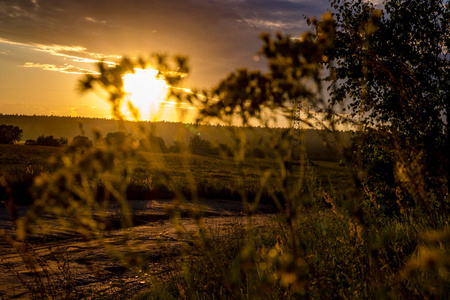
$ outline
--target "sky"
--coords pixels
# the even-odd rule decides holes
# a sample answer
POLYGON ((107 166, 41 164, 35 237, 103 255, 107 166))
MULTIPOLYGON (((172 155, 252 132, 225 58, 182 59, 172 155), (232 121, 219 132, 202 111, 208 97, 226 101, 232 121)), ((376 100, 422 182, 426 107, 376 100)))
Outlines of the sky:
POLYGON ((146 0, 0 0, 0 114, 56 115, 92 117, 108 117, 111 109, 102 94, 97 93, 79 94, 76 90, 77 82, 86 74, 95 71, 95 62, 101 59, 115 62, 121 57, 145 57, 152 53, 164 53, 170 55, 183 55, 188 57, 191 71, 185 83, 186 88, 210 88, 237 68, 264 69, 264 61, 253 59, 263 45, 258 36, 263 32, 280 32, 296 37, 308 29, 304 17, 319 17, 329 9, 329 0, 146 0))

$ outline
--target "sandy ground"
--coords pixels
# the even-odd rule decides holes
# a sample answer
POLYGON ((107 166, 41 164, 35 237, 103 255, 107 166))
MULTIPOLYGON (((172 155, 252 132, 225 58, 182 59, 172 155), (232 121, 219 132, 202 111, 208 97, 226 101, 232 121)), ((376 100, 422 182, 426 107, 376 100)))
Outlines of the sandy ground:
MULTIPOLYGON (((183 233, 177 232, 166 211, 169 201, 159 200, 150 201, 131 201, 134 228, 125 230, 115 228, 105 233, 104 244, 94 241, 87 241, 73 232, 57 230, 36 235, 30 238, 31 257, 23 256, 0 237, 0 299, 21 299, 30 298, 30 289, 37 297, 43 289, 48 293, 53 291, 55 298, 106 298, 110 299, 129 298, 144 291, 152 279, 158 278, 162 279, 175 268, 177 260, 181 253, 181 245, 193 242, 188 232, 194 232, 197 228, 192 219, 182 216, 183 233), (122 263, 113 259, 103 245, 107 245, 119 251, 128 251, 120 244, 131 235, 130 248, 133 254, 129 257, 145 257, 145 271, 135 271, 125 268, 122 263), (34 262, 35 270, 25 264, 23 259, 34 262)), ((210 200, 204 202, 202 208, 207 226, 215 228, 217 232, 226 232, 226 228, 245 221, 240 202, 210 200)), ((0 207, 0 228, 12 233, 13 226, 4 207, 0 207)), ((267 221, 268 214, 261 214, 253 218, 256 223, 267 221)), ((23 215, 29 207, 21 206, 18 212, 23 215)), ((115 207, 110 209, 114 213, 115 207)))

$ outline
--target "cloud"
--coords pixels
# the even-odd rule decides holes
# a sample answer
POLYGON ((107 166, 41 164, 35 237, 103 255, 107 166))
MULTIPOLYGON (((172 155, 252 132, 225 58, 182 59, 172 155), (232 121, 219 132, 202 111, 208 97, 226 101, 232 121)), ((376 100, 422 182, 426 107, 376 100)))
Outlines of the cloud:
POLYGON ((0 15, 5 15, 12 18, 23 17, 28 17, 31 15, 24 9, 23 9, 18 5, 14 4, 10 4, 0 3, 0 15))
POLYGON ((87 16, 86 15, 85 20, 89 22, 96 23, 106 24, 107 22, 104 20, 102 20, 100 21, 92 17, 87 16))
POLYGON ((37 0, 31 0, 32 3, 35 7, 37 10, 39 7, 39 5, 37 0))
POLYGON ((281 30, 286 29, 290 29, 294 28, 299 27, 299 23, 297 22, 293 23, 276 21, 259 19, 255 19, 243 18, 243 19, 249 26, 253 27, 257 27, 261 28, 281 30))
POLYGON ((38 44, 32 45, 38 51, 46 52, 52 55, 66 58, 71 59, 75 62, 92 63, 96 63, 100 61, 104 61, 110 64, 114 64, 114 61, 119 59, 122 57, 119 55, 104 55, 106 54, 88 52, 86 48, 81 46, 75 46, 53 45, 45 45, 38 44), (115 60, 113 61, 107 61, 109 60, 115 60))
POLYGON ((12 45, 23 46, 28 46, 27 44, 19 42, 11 41, 4 39, 3 40, 0 36, 0 43, 1 43, 12 45))
POLYGON ((36 51, 51 54, 49 55, 60 57, 64 59, 69 59, 74 62, 79 63, 86 63, 91 65, 101 61, 105 62, 109 64, 113 64, 122 57, 119 55, 108 55, 100 53, 88 52, 86 48, 82 46, 53 45, 33 44, 29 44, 18 42, 11 41, 0 38, 0 43, 9 44, 9 45, 26 46, 31 48, 36 51))
POLYGON ((53 64, 45 64, 29 62, 26 62, 23 66, 23 67, 30 68, 37 68, 48 71, 55 71, 64 73, 69 74, 77 74, 81 75, 88 74, 98 74, 100 73, 87 69, 80 68, 75 66, 66 64, 61 66, 57 66, 53 64))

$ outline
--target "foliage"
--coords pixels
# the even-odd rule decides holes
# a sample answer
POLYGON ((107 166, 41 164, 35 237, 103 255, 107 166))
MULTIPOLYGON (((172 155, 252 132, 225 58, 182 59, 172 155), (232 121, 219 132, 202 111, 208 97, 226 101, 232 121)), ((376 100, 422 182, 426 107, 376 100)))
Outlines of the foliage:
POLYGON ((351 101, 349 107, 354 114, 359 114, 373 124, 389 124, 391 129, 420 136, 443 131, 445 124, 441 114, 446 112, 448 104, 448 87, 445 83, 449 72, 449 55, 447 51, 450 32, 448 26, 450 15, 449 7, 440 0, 425 1, 411 0, 387 0, 381 10, 368 1, 352 1, 332 0, 331 3, 335 10, 334 15, 337 21, 336 46, 331 50, 329 66, 332 72, 329 79, 339 84, 333 92, 333 101, 343 101, 347 96, 351 101))
POLYGON ((63 137, 61 137, 58 139, 57 139, 50 135, 51 136, 46 136, 42 135, 37 138, 36 145, 46 146, 50 146, 57 147, 65 145, 68 143, 68 139, 63 137))
POLYGON ((18 126, 8 125, 0 125, 0 144, 12 144, 17 141, 20 141, 23 131, 18 126))
MULTIPOLYGON (((237 117, 243 125, 248 125, 251 118, 256 119, 266 126, 272 119, 264 115, 265 110, 273 111, 280 110, 293 118, 292 106, 298 107, 299 102, 303 105, 310 105, 315 108, 323 108, 324 103, 321 97, 322 87, 322 65, 328 58, 323 55, 325 51, 333 46, 334 36, 334 21, 330 14, 325 14, 317 29, 317 33, 306 32, 298 40, 278 33, 274 40, 267 34, 261 35, 264 45, 260 54, 267 58, 269 71, 265 73, 241 69, 231 74, 210 91, 204 91, 202 98, 197 94, 187 95, 187 100, 198 99, 203 105, 200 116, 203 121, 216 118, 229 124, 237 117)), ((301 121, 308 125, 315 116, 307 114, 301 121)))
MULTIPOLYGON (((334 0, 330 2, 334 8, 337 27, 335 47, 329 53, 330 59, 327 63, 330 73, 328 80, 332 83, 331 104, 347 103, 353 115, 359 117, 365 126, 376 126, 379 131, 378 135, 385 137, 389 143, 377 138, 370 141, 372 148, 384 153, 377 161, 390 160, 390 165, 379 170, 376 181, 369 177, 368 182, 393 187, 393 175, 402 193, 406 194, 425 210, 432 212, 437 204, 441 209, 444 204, 429 203, 428 199, 433 195, 442 200, 448 195, 448 172, 450 168, 448 156, 448 122, 450 89, 448 83, 450 76, 450 55, 448 51, 450 44, 450 5, 439 0, 426 1, 410 0, 394 0, 386 1, 380 10, 371 1, 348 1, 334 0), (420 189, 409 190, 408 185, 413 182, 420 189)), ((363 160, 376 162, 370 148, 363 145, 359 147, 363 160)), ((393 196, 392 190, 388 198, 393 196)))
POLYGON ((365 193, 364 195, 366 199, 365 203, 371 207, 372 212, 378 211, 377 217, 390 216, 388 217, 400 216, 400 211, 402 207, 406 208, 407 204, 406 198, 403 204, 398 201, 392 201, 396 198, 400 188, 396 181, 394 174, 394 167, 393 140, 391 135, 382 133, 375 130, 369 130, 354 137, 353 146, 353 160, 356 161, 361 158, 361 164, 365 166, 366 172, 362 183, 365 193))

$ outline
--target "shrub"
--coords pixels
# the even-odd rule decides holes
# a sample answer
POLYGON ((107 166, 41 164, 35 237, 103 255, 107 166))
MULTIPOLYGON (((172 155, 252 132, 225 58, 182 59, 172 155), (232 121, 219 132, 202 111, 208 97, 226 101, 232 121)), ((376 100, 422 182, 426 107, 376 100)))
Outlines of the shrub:
POLYGON ((28 139, 27 141, 26 139, 25 145, 36 145, 37 143, 37 141, 32 139, 28 139))
POLYGON ((216 149, 214 149, 211 143, 211 142, 201 138, 199 135, 195 135, 190 138, 190 139, 188 147, 191 152, 191 153, 199 155, 216 155, 218 154, 216 149))
POLYGON ((126 140, 127 136, 124 132, 111 132, 113 133, 108 133, 105 139, 108 145, 119 145, 123 144, 126 140))
POLYGON ((36 142, 36 145, 46 146, 50 146, 55 147, 66 145, 68 143, 68 139, 63 137, 61 137, 58 139, 57 139, 50 135, 51 136, 46 136, 42 135, 40 136, 39 136, 36 142))
POLYGON ((90 141, 88 137, 78 135, 80 136, 75 136, 72 140, 70 144, 70 147, 75 148, 80 148, 78 149, 85 148, 89 148, 93 146, 92 141, 90 141))

